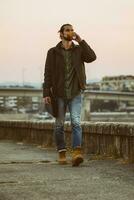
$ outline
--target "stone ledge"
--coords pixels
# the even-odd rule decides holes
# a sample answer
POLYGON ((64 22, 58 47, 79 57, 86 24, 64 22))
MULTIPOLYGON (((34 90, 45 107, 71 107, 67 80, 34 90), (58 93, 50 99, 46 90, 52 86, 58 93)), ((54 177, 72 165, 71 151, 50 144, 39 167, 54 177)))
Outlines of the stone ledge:
MULTIPOLYGON (((89 133, 91 132, 97 134, 105 134, 130 136, 128 137, 132 136, 133 138, 134 134, 134 123, 114 122, 81 122, 82 127, 83 131, 89 133)), ((19 121, 12 120, 8 121, 0 121, 0 127, 5 127, 22 128, 27 128, 38 129, 42 129, 53 130, 54 126, 54 122, 41 122, 23 121, 19 121)), ((65 127, 64 127, 66 131, 71 131, 71 127, 69 122, 65 122, 65 127)))
MULTIPOLYGON (((123 158, 129 162, 134 163, 134 123, 114 122, 82 122, 83 138, 83 149, 85 153, 90 153, 100 155, 108 155, 112 156, 116 158, 123 158)), ((43 122, 21 121, 14 121, 0 121, 0 139, 11 139, 17 141, 21 141, 29 143, 39 144, 46 147, 55 147, 55 143, 53 135, 54 122, 43 122)), ((67 146, 70 147, 71 145, 71 129, 70 122, 65 122, 65 127, 64 127, 66 139, 67 146)))

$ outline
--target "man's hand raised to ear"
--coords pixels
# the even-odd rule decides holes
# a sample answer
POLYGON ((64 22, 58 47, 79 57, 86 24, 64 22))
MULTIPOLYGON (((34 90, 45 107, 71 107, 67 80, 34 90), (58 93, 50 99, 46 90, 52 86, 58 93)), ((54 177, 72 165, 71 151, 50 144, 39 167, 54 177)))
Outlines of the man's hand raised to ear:
POLYGON ((74 39, 73 40, 77 41, 79 43, 83 40, 81 38, 75 31, 74 33, 74 39))

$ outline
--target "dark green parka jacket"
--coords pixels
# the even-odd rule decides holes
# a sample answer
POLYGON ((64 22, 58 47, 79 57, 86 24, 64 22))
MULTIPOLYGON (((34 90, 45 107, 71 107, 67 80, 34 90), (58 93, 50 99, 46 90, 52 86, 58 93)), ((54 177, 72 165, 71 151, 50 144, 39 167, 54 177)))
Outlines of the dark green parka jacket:
MULTIPOLYGON (((50 90, 52 89, 53 92, 56 97, 57 91, 63 98, 64 94, 64 66, 65 64, 63 55, 61 51, 61 42, 63 41, 60 41, 56 46, 48 50, 45 65, 44 75, 43 92, 43 97, 50 96, 50 90)), ((83 40, 78 44, 80 45, 77 45, 73 43, 72 58, 72 65, 75 68, 77 76, 78 76, 80 89, 84 90, 85 89, 86 81, 85 66, 84 62, 89 63, 94 61, 95 59, 96 61, 96 55, 95 53, 87 43, 85 40, 83 40)))

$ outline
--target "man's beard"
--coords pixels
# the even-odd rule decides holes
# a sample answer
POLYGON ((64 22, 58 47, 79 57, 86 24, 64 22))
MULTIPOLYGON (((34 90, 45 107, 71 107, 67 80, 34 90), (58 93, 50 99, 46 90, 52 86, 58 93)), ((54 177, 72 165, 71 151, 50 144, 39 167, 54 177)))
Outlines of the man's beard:
POLYGON ((72 37, 68 36, 66 37, 62 37, 67 41, 72 41, 72 37))

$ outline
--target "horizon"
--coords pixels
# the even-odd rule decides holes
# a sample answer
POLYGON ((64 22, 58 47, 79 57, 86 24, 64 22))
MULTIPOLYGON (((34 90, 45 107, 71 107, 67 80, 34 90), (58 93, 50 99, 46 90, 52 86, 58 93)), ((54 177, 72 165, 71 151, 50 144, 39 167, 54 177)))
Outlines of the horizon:
MULTIPOLYGON (((23 82, 21 81, 17 82, 19 81, 0 81, 0 85, 2 85, 6 84, 4 85, 8 84, 6 85, 11 84, 25 85, 29 85, 28 84, 32 86, 32 84, 35 85, 33 84, 37 85, 35 84, 39 85, 43 83, 42 81, 42 83, 38 81, 29 82, 27 81, 23 82)), ((101 78, 97 78, 87 79, 86 81, 87 85, 89 83, 94 83, 101 82, 103 78, 108 77, 108 78, 115 77, 115 78, 118 77, 122 76, 129 77, 130 77, 130 76, 134 78, 134 75, 129 74, 125 75, 121 74, 117 76, 104 76, 101 78)))

